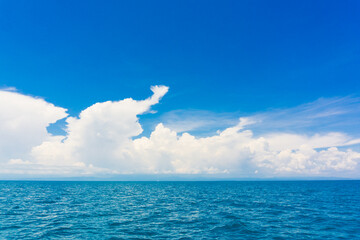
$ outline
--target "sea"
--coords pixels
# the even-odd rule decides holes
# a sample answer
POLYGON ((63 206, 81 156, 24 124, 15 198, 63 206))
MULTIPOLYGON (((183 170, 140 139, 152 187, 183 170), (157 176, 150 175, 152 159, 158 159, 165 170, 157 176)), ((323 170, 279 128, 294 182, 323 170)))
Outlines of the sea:
POLYGON ((0 181, 0 239, 360 239, 360 181, 281 181, 177 182, 121 182, 19 181, 0 181))

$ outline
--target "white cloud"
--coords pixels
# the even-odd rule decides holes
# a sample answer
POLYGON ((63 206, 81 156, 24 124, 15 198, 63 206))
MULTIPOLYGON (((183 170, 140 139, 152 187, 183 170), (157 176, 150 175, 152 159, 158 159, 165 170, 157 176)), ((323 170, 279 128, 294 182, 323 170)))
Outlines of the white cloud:
POLYGON ((330 130, 338 132, 345 132, 359 135, 359 131, 354 131, 353 126, 360 122, 360 97, 337 97, 335 98, 321 98, 315 101, 290 108, 284 109, 274 109, 263 113, 259 113, 252 116, 254 118, 259 122, 252 128, 255 133, 265 134, 271 132, 298 132, 310 134, 315 134, 319 132, 326 132, 330 130))
POLYGON ((151 106, 158 103, 161 98, 168 91, 168 87, 162 86, 157 86, 150 88, 153 92, 153 96, 143 101, 138 101, 128 98, 121 101, 97 103, 80 112, 79 118, 71 117, 67 118, 67 135, 65 139, 59 136, 53 137, 33 149, 32 154, 41 164, 66 165, 71 165, 76 162, 78 164, 82 163, 87 166, 91 164, 98 167, 109 169, 114 173, 121 172, 127 172, 129 160, 121 161, 119 156, 117 156, 117 149, 124 148, 132 142, 131 138, 142 133, 143 129, 138 121, 138 115, 149 111, 151 106))
POLYGON ((266 134, 254 135, 250 129, 260 124, 266 124, 263 117, 261 123, 258 122, 258 115, 240 119, 237 124, 207 137, 198 137, 185 132, 180 134, 160 122, 149 137, 138 137, 143 130, 139 122, 139 115, 151 112, 151 106, 158 103, 168 90, 165 86, 152 86, 153 96, 140 102, 129 98, 120 101, 97 103, 82 111, 78 117, 67 117, 66 136, 52 136, 46 132, 46 126, 66 116, 66 110, 52 105, 41 99, 26 96, 12 92, 0 91, 0 110, 4 113, 0 119, 1 132, 0 149, 7 150, 1 152, 1 173, 12 174, 75 176, 107 174, 219 174, 236 177, 307 176, 348 177, 359 177, 360 153, 349 149, 340 151, 339 148, 360 142, 360 140, 341 132, 331 132, 308 134, 300 134, 268 130, 266 134))
POLYGON ((5 88, 0 88, 0 91, 17 92, 17 89, 14 87, 3 87, 5 88))
POLYGON ((33 147, 38 145, 50 137, 46 129, 49 124, 67 116, 66 109, 55 106, 40 98, 36 98, 20 94, 12 91, 0 90, 0 163, 6 162, 12 159, 27 157, 32 148, 33 147))
POLYGON ((146 167, 140 171, 171 173, 229 173, 233 176, 249 176, 250 173, 255 172, 260 168, 269 176, 287 176, 291 174, 338 176, 337 171, 350 170, 355 170, 360 159, 360 154, 350 150, 343 152, 334 147, 334 144, 339 146, 346 145, 349 137, 342 134, 332 133, 324 135, 304 136, 291 134, 268 137, 254 137, 251 131, 242 129, 249 124, 248 119, 241 119, 237 126, 226 129, 215 136, 203 138, 197 138, 187 133, 178 136, 175 132, 159 124, 149 138, 143 137, 134 141, 131 151, 134 158, 143 163, 146 167), (326 150, 315 150, 320 147, 326 150))
POLYGON ((173 110, 162 115, 159 119, 153 120, 153 123, 159 122, 159 121, 163 123, 163 125, 179 133, 186 132, 196 132, 196 134, 208 135, 209 133, 214 132, 219 129, 223 129, 237 124, 238 120, 237 114, 231 113, 215 113, 207 111, 199 110, 173 110))

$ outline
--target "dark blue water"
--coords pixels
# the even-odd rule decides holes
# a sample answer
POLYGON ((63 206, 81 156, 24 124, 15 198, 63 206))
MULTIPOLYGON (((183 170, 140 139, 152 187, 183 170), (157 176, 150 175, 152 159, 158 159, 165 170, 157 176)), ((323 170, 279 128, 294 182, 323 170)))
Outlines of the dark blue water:
POLYGON ((0 239, 360 239, 360 181, 300 181, 298 182, 0 182, 0 239))

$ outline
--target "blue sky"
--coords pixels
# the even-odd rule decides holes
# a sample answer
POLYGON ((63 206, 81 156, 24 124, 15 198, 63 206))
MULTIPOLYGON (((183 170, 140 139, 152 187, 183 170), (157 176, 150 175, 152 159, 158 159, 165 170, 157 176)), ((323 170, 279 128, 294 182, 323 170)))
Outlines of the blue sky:
MULTIPOLYGON (((360 131, 357 123, 360 119, 359 107, 360 81, 360 2, 354 1, 146 1, 0 1, 0 85, 1 89, 16 88, 17 93, 42 98, 47 102, 66 109, 69 116, 76 116, 89 106, 110 100, 116 101, 131 97, 137 101, 151 96, 150 86, 159 85, 170 86, 169 91, 158 104, 151 104, 157 113, 142 115, 139 120, 144 130, 143 135, 131 135, 148 137, 159 122, 179 133, 189 132, 199 137, 209 136, 237 124, 239 117, 257 118, 257 122, 252 124, 254 136, 279 132, 314 135, 340 132, 354 138, 360 137, 360 131)), ((67 135, 66 121, 62 119, 54 126, 49 119, 51 133, 67 135)), ((349 145, 350 139, 344 140, 335 146, 342 148, 349 145)), ((360 150, 357 144, 352 150, 360 150)), ((315 145, 326 147, 334 145, 315 145)))
POLYGON ((132 97, 138 100, 149 94, 149 86, 159 84, 171 86, 171 93, 158 109, 164 111, 176 109, 199 109, 220 112, 239 111, 247 113, 273 108, 294 106, 323 97, 345 96, 359 93, 360 56, 360 4, 356 1, 325 1, 148 1, 0 1, 0 77, 2 86, 13 86, 25 93, 44 97, 54 104, 66 107, 75 114, 95 102, 132 97))

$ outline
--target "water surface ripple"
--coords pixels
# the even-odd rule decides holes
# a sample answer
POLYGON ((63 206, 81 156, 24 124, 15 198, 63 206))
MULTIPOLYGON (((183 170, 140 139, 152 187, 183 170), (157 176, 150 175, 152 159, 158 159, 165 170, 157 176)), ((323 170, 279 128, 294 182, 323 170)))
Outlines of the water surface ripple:
POLYGON ((0 186, 0 239, 360 239, 360 181, 316 181, 272 182, 33 182, 1 181, 0 186))

